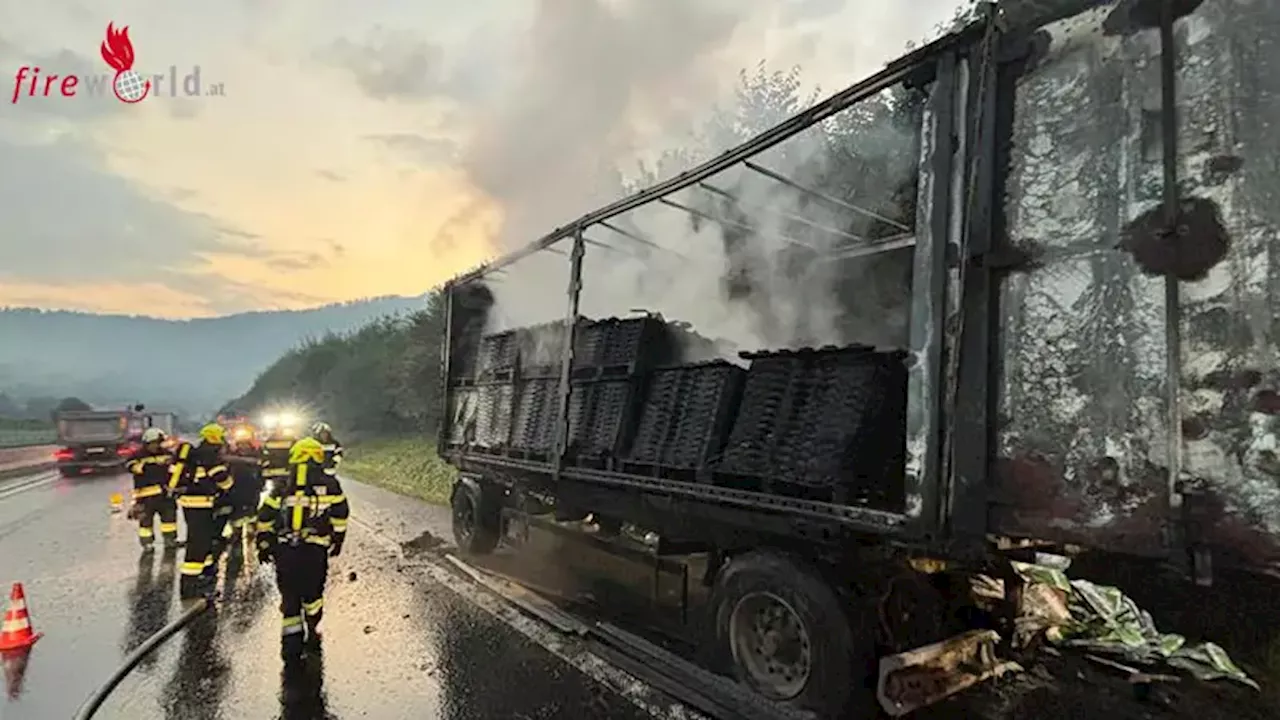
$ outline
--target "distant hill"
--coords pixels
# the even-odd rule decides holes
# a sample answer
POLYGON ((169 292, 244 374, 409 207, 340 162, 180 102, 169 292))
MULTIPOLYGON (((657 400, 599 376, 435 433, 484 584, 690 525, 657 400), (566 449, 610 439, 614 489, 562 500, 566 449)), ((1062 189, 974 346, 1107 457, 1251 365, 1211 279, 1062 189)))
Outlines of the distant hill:
POLYGON ((377 318, 422 309, 427 295, 415 297, 389 296, 296 311, 260 311, 215 318, 178 321, 144 317, 18 308, 0 309, 0 392, 16 398, 77 396, 97 406, 113 406, 141 401, 156 409, 171 409, 193 416, 212 412, 228 399, 242 394, 258 375, 287 351, 309 338, 356 329, 377 318))

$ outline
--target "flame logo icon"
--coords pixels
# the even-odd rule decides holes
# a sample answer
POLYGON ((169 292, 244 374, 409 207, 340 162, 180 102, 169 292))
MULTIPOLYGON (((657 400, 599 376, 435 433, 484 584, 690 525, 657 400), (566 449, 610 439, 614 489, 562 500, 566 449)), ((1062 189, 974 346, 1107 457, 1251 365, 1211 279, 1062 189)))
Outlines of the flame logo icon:
POLYGON ((151 80, 144 81, 139 73, 133 69, 135 58, 134 50, 126 26, 116 31, 113 24, 109 22, 106 33, 106 41, 102 43, 100 50, 104 61, 117 72, 111 85, 118 100, 130 104, 140 102, 149 94, 151 87, 151 80))

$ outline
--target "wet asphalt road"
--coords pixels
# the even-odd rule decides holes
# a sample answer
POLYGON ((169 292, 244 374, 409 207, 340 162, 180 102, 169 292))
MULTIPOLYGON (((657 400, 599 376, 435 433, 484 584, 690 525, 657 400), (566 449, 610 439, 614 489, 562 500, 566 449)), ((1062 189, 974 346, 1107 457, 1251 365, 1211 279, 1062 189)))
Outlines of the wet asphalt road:
MULTIPOLYGON (((354 523, 344 556, 333 561, 327 593, 323 658, 282 672, 276 592, 270 568, 230 558, 224 570, 224 603, 167 643, 127 678, 96 718, 190 720, 261 718, 483 719, 644 718, 650 715, 531 640, 528 636, 440 582, 439 565, 430 572, 403 560, 387 540, 417 524, 396 496, 348 482, 354 517, 391 527, 379 541, 367 525, 354 523)), ((181 612, 175 590, 177 558, 159 553, 141 561, 134 526, 122 515, 109 512, 108 496, 127 487, 123 477, 90 477, 66 480, 47 474, 0 482, 0 584, 23 581, 35 629, 45 634, 28 657, 20 688, 9 687, 11 698, 0 702, 2 720, 47 720, 72 717, 85 698, 111 674, 131 650, 181 612)))

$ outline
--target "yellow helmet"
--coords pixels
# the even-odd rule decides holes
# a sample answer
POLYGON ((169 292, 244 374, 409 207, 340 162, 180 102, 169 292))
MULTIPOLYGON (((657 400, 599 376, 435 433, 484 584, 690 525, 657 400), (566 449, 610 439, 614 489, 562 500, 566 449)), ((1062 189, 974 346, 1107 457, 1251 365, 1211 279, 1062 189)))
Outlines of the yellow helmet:
POLYGON ((297 464, 309 461, 320 463, 324 461, 325 453, 324 449, 321 443, 315 439, 309 437, 298 440, 291 446, 289 462, 292 464, 297 464))
POLYGON ((220 445, 225 443, 225 429, 220 425, 216 423, 211 423, 202 427, 199 432, 199 436, 201 440, 207 443, 220 445))

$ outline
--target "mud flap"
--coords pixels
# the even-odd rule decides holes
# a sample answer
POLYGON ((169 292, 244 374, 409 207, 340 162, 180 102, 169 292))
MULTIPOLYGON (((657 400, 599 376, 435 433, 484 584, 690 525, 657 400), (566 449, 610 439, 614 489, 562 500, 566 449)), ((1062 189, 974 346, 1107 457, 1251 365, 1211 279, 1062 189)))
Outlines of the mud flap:
POLYGON ((900 717, 991 678, 1022 669, 1016 662, 1000 662, 995 655, 1000 635, 993 630, 973 630, 940 642, 880 658, 876 697, 884 711, 891 717, 900 717))

